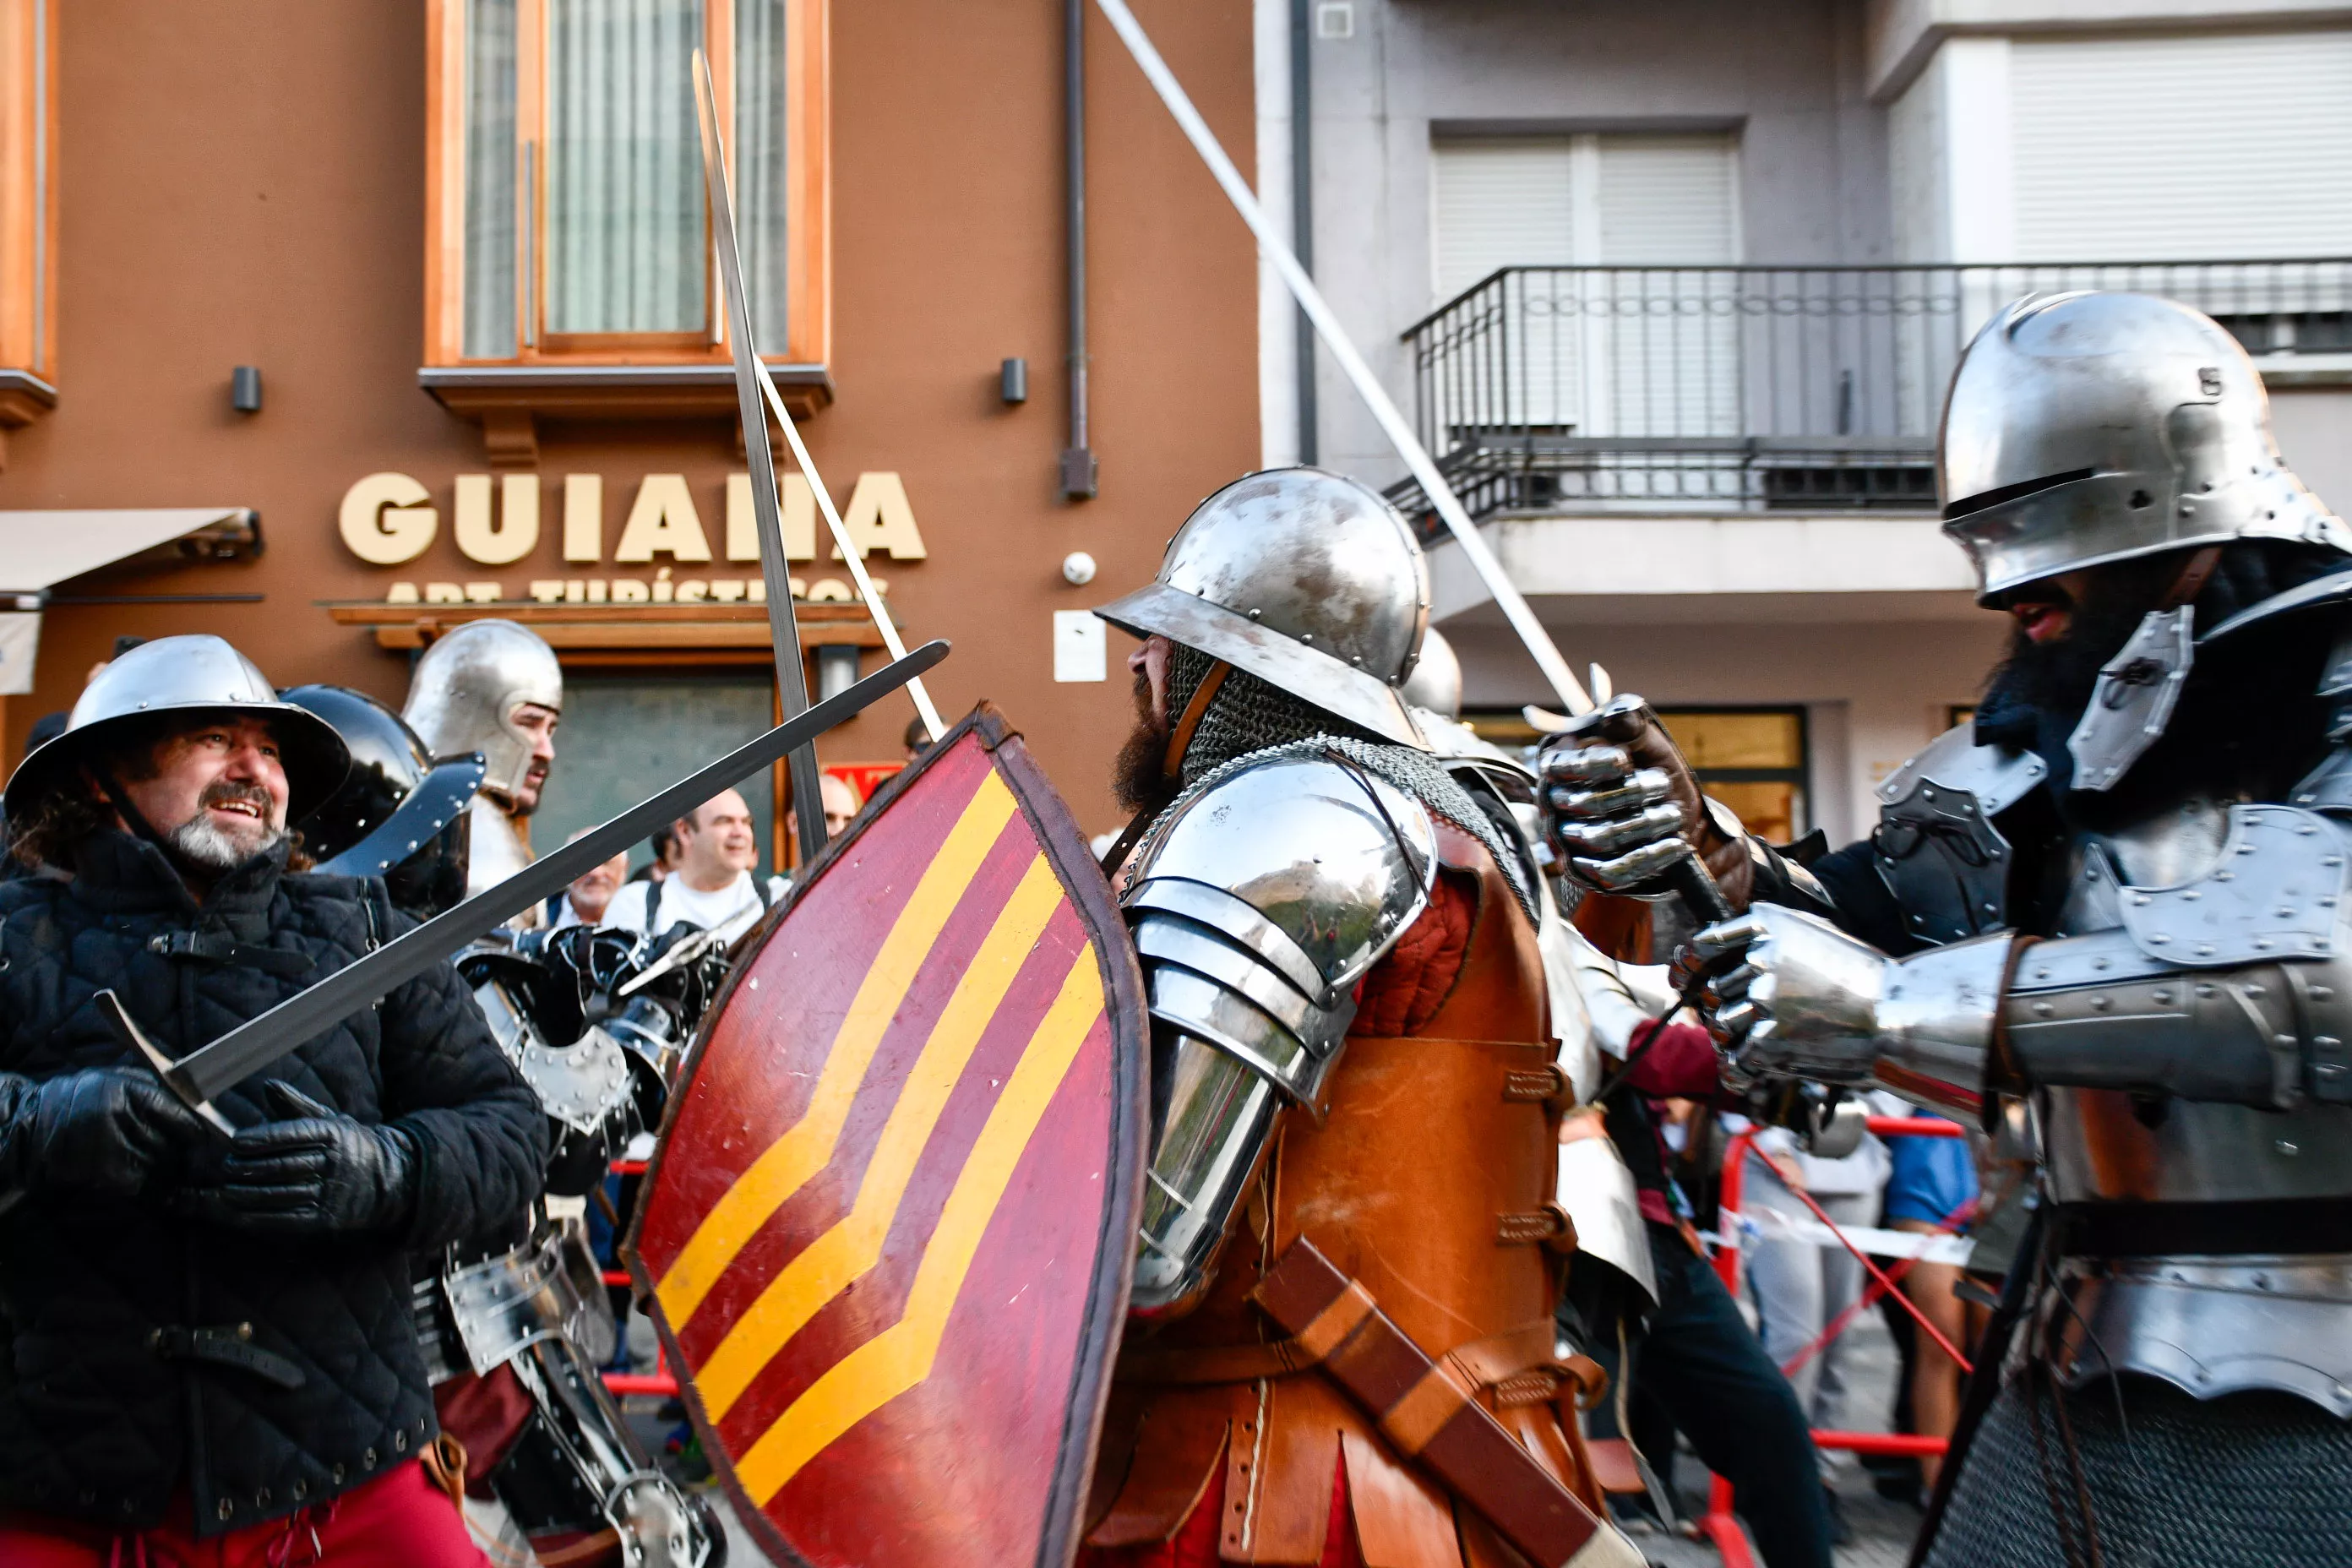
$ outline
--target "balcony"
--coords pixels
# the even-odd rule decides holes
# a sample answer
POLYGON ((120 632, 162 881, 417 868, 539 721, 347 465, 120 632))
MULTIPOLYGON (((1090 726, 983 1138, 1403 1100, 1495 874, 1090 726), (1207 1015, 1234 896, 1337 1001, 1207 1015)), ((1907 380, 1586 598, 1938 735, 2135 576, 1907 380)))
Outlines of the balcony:
MULTIPOLYGON (((1936 425, 1950 373, 1973 332, 2002 304, 2022 294, 2087 289, 2132 289, 2183 300, 2216 317, 2243 342, 2271 382, 2352 380, 2352 258, 2304 260, 1865 267, 1515 267, 1499 269, 1409 329, 1419 434, 1471 513, 1933 511, 1936 425)), ((1388 492, 1411 518, 1434 522, 1420 487, 1408 479, 1388 492)))

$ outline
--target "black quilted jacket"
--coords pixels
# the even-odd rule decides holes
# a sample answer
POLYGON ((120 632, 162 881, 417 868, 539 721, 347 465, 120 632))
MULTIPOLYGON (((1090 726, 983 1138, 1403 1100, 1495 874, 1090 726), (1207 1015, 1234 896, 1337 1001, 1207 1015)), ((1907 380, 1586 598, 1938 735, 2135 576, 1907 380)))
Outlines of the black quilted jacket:
MULTIPOLYGON (((494 1044, 469 995, 446 963, 215 1101, 240 1126, 265 1119, 261 1083, 273 1076, 362 1121, 397 1122, 424 1152, 421 1193, 406 1236, 277 1239, 196 1224, 171 1211, 167 1198, 132 1202, 37 1194, 0 1212, 0 1506, 126 1528, 157 1523, 175 1489, 187 1489, 200 1533, 215 1533, 297 1510, 414 1459, 437 1429, 409 1311, 409 1254, 498 1228, 535 1196, 545 1156, 544 1119, 533 1096, 494 1044)), ((175 1055, 206 1043, 406 928, 367 882, 281 872, 282 854, 230 872, 200 908, 154 847, 109 833, 86 845, 74 882, 37 879, 0 884, 0 1070, 36 1079, 126 1059, 91 1000, 110 986, 152 1038, 175 1055)))

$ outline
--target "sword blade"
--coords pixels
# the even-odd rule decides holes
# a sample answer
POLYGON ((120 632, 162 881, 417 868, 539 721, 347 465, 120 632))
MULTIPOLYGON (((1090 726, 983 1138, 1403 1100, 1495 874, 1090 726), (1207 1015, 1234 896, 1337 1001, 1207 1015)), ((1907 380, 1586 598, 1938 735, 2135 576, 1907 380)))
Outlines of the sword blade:
MULTIPOLYGON (((760 385, 761 363, 752 333, 709 61, 698 48, 694 55, 695 87, 701 151, 735 378, 782 710, 787 721, 808 708, 808 697, 781 529, 778 479, 760 385)), ((791 753, 789 770, 803 863, 812 860, 827 842, 816 759, 813 743, 791 753)))
POLYGON ((163 1072, 166 1083, 194 1109, 205 1106, 216 1094, 251 1076, 519 913, 566 887, 579 876, 795 747, 805 747, 818 735, 945 658, 950 645, 935 639, 610 820, 583 836, 184 1058, 163 1072))

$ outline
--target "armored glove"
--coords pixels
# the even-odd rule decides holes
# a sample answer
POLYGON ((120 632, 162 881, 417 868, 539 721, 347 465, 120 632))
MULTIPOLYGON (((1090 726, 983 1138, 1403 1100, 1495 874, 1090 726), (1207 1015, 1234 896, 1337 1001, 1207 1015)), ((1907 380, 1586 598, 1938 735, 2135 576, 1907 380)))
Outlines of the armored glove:
POLYGON ((117 1197, 135 1197, 161 1173, 176 1167, 181 1152, 217 1141, 218 1135, 194 1115, 152 1072, 141 1067, 92 1068, 39 1082, 12 1076, 0 1077, 0 1191, 76 1189, 117 1197))
POLYGON ((1743 915, 1700 931, 1694 943, 1703 961, 1740 953, 1740 964, 1714 984, 1708 1022, 1732 1049, 1731 1075, 1738 1079, 1798 1078, 1846 1086, 1878 1085, 1916 1100, 1950 1109, 1973 1110, 1980 1094, 2013 936, 1999 932, 1895 960, 1814 916, 1761 902, 1743 915))
POLYGON ((414 1208, 422 1163, 412 1135, 397 1127, 366 1124, 321 1105, 281 1081, 266 1085, 270 1101, 284 1118, 239 1131, 208 1185, 193 1192, 189 1204, 199 1215, 218 1224, 251 1230, 293 1235, 389 1231, 405 1225, 414 1208))
POLYGON ((1548 742, 1540 764, 1546 831, 1576 879, 1604 892, 1651 895, 1666 890, 1663 874, 1692 848, 1700 855, 1735 908, 1747 901, 1750 885, 1749 861, 1737 819, 1711 810, 1691 769, 1645 700, 1628 694, 1606 702, 1548 742))

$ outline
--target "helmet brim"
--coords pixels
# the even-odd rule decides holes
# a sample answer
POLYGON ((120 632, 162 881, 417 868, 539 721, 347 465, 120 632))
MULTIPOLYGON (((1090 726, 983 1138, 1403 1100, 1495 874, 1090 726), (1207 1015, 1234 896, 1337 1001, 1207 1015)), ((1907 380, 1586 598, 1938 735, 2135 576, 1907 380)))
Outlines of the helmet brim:
POLYGON ((1098 617, 1140 638, 1158 635, 1225 662, 1382 739, 1423 751, 1430 750, 1398 691, 1381 679, 1226 608, 1163 584, 1152 583, 1092 612, 1098 617))
POLYGON ((131 731, 165 721, 174 728, 216 719, 231 721, 261 718, 268 722, 278 742, 288 786, 287 824, 297 823, 328 799, 341 786, 350 769, 350 755, 344 742, 330 723, 301 707, 283 702, 162 704, 95 721, 59 735, 27 755, 11 775, 0 798, 0 810, 12 819, 23 819, 49 794, 66 786, 81 765, 131 731))

